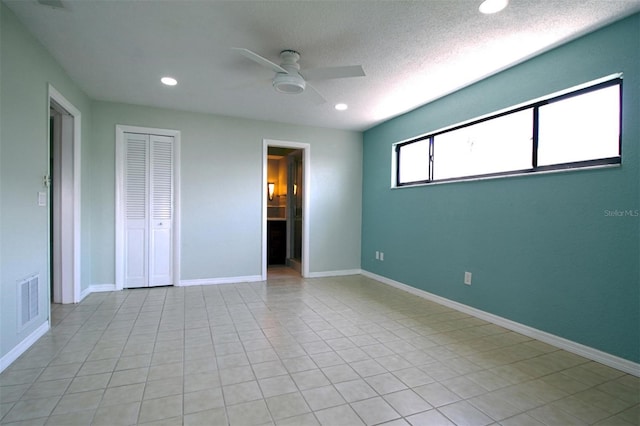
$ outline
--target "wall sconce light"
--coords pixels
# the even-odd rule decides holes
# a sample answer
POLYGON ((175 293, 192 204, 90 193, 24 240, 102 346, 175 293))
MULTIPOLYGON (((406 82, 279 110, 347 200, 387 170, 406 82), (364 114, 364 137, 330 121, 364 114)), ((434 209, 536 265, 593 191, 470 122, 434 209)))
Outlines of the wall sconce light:
POLYGON ((271 182, 270 181, 267 185, 268 193, 268 197, 269 201, 272 201, 274 196, 275 187, 275 183, 271 182))

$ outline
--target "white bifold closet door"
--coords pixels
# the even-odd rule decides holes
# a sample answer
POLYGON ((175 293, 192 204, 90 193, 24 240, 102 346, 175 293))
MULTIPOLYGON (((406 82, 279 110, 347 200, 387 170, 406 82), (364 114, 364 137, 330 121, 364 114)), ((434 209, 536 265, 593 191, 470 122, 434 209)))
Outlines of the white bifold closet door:
POLYGON ((125 165, 124 169, 125 197, 124 203, 125 209, 125 280, 124 287, 128 288, 173 285, 173 276, 172 265, 173 261, 172 244, 173 227, 174 137, 131 133, 125 133, 125 165))

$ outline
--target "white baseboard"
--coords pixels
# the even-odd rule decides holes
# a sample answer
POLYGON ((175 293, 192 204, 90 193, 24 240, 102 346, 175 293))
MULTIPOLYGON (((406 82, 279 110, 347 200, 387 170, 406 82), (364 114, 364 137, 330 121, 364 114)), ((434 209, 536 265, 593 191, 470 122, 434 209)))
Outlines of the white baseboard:
POLYGON ((83 301, 90 293, 91 295, 92 290, 91 289, 91 285, 80 292, 80 297, 77 303, 79 303, 83 301))
POLYGON ((186 280, 181 280, 178 286, 212 285, 229 284, 236 283, 240 283, 255 282, 262 281, 262 277, 259 275, 253 275, 251 276, 225 277, 219 278, 198 279, 186 280))
POLYGON ((90 286, 91 292, 91 293, 96 292, 107 292, 116 291, 116 287, 115 284, 94 284, 90 286))
POLYGON ((564 338, 549 333, 481 310, 428 292, 379 275, 363 270, 361 274, 380 282, 459 311, 473 316, 546 343, 556 347, 592 360, 627 373, 640 377, 640 364, 564 338))
POLYGON ((93 284, 81 291, 80 295, 80 299, 78 303, 80 302, 90 294, 96 292, 105 292, 116 291, 116 287, 115 284, 93 284))
POLYGON ((362 269, 353 269, 351 270, 342 270, 332 271, 310 272, 306 278, 318 278, 338 276, 358 275, 362 274, 362 269))
POLYGON ((0 359, 0 373, 6 369, 10 365, 21 355, 27 350, 41 337, 50 329, 49 321, 46 321, 30 334, 10 351, 0 359))

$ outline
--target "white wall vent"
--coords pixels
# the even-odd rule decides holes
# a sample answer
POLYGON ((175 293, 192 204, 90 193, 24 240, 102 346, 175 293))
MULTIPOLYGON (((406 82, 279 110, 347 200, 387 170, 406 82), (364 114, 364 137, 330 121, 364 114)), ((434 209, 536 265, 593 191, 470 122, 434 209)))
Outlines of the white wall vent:
POLYGON ((39 314, 39 274, 34 274, 18 282, 18 291, 19 297, 18 312, 19 326, 21 330, 32 322, 39 314))

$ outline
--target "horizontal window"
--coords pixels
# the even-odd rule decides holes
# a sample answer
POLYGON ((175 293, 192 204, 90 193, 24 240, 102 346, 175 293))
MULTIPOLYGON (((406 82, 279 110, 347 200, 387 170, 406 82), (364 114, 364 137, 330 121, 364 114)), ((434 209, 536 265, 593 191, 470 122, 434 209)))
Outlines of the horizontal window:
POLYGON ((398 152, 399 161, 403 166, 398 176, 398 182, 402 184, 411 182, 426 181, 429 179, 429 158, 430 140, 421 140, 413 143, 401 146, 398 152))
POLYGON ((395 185, 400 186, 477 177, 515 174, 558 169, 577 168, 621 162, 621 113, 622 77, 617 77, 582 88, 546 98, 508 110, 395 145, 395 185))
POLYGON ((449 132, 441 134, 434 138, 434 167, 433 180, 456 178, 472 175, 482 175, 491 173, 525 169, 531 167, 531 125, 533 116, 531 110, 524 110, 485 121, 449 132))
POLYGON ((538 165, 550 165, 619 156, 620 117, 620 85, 615 85, 539 106, 538 143, 538 165))

